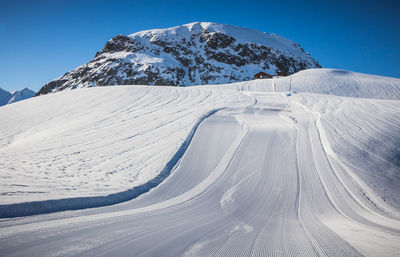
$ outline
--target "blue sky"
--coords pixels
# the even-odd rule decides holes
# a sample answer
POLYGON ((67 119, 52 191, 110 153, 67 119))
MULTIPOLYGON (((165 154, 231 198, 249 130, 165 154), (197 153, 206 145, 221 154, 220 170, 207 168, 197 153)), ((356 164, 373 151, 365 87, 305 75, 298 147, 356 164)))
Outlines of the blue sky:
POLYGON ((156 28, 164 28, 197 21, 208 21, 235 25, 278 34, 297 42, 326 68, 340 68, 354 71, 400 78, 400 1, 371 0, 325 1, 233 1, 204 0, 200 1, 155 0, 151 1, 73 1, 43 1, 39 0, 25 1, 2 1, 0 8, 0 87, 10 91, 27 87, 37 91, 47 82, 92 59, 97 51, 101 50, 109 38, 119 34, 129 34, 142 30, 156 28))

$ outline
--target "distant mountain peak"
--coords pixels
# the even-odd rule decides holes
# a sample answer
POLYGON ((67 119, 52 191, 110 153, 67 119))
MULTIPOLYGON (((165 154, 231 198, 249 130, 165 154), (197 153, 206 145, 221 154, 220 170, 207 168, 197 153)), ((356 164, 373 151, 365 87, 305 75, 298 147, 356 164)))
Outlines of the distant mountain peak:
POLYGON ((34 96, 35 94, 35 92, 27 88, 25 88, 21 90, 12 91, 10 92, 0 88, 0 106, 16 102, 30 98, 34 96))
POLYGON ((235 82, 252 79, 254 74, 262 71, 272 75, 281 72, 289 74, 308 68, 320 67, 317 61, 302 49, 299 44, 278 35, 230 25, 207 22, 195 22, 173 27, 140 31, 127 36, 123 35, 118 35, 109 40, 101 51, 97 53, 94 59, 87 63, 46 84, 37 95, 69 89, 98 86, 119 85, 160 85, 181 86, 207 84, 217 84, 235 82))

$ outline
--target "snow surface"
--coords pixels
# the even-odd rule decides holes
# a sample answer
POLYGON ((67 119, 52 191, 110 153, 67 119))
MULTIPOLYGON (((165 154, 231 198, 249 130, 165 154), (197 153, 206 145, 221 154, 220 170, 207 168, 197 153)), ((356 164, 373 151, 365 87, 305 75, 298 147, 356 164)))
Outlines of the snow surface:
POLYGON ((97 88, 66 91, 30 99, 19 104, 0 107, 1 130, 0 135, 1 214, 10 213, 17 202, 83 196, 99 196, 123 191, 152 179, 172 160, 177 161, 169 176, 156 181, 156 186, 140 197, 115 205, 96 208, 0 220, 0 252, 5 256, 279 256, 400 256, 400 165, 399 161, 400 113, 399 80, 334 70, 311 70, 292 75, 292 89, 300 93, 287 94, 289 78, 252 81, 227 85, 183 88, 132 86, 97 88), (183 148, 184 154, 177 160, 177 155, 183 148))

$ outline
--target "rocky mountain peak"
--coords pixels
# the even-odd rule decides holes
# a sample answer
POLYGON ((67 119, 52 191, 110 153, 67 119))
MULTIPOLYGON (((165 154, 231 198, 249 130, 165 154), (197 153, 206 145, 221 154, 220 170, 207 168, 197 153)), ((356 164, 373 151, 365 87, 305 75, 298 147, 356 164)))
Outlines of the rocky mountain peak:
POLYGON ((299 44, 275 34, 271 34, 254 30, 228 25, 206 22, 196 22, 165 29, 156 29, 137 32, 128 36, 118 35, 109 40, 101 51, 96 54, 94 59, 87 63, 46 84, 38 93, 38 95, 67 89, 97 86, 120 85, 157 85, 184 86, 200 84, 215 84, 235 82, 252 79, 253 75, 261 71, 271 74, 279 72, 290 74, 308 68, 320 67, 317 61, 302 49, 299 44))

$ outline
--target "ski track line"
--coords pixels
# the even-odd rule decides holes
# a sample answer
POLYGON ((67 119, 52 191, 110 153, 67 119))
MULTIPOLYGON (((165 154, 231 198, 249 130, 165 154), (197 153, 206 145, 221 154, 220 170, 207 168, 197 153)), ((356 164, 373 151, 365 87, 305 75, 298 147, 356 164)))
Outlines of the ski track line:
POLYGON ((302 228, 306 234, 310 242, 318 256, 327 256, 321 247, 318 243, 318 242, 312 235, 308 230, 302 220, 301 213, 301 198, 302 178, 301 180, 302 175, 299 163, 299 155, 298 144, 299 146, 298 137, 298 129, 296 126, 296 161, 298 176, 298 186, 297 205, 297 214, 299 222, 302 228))

